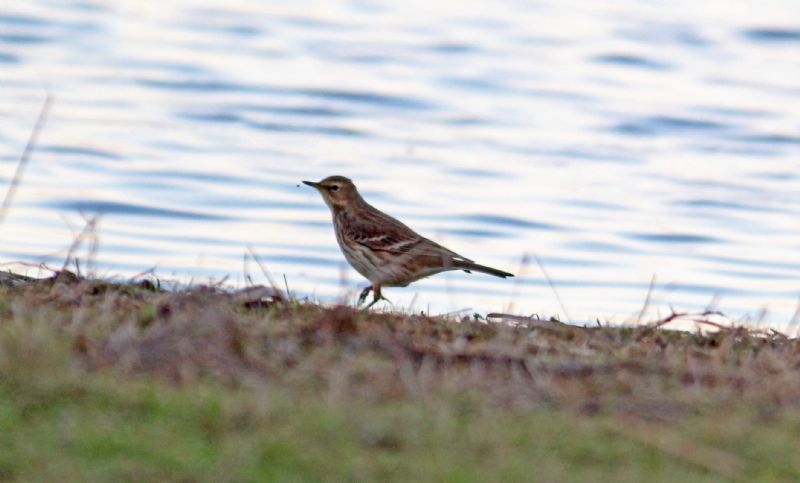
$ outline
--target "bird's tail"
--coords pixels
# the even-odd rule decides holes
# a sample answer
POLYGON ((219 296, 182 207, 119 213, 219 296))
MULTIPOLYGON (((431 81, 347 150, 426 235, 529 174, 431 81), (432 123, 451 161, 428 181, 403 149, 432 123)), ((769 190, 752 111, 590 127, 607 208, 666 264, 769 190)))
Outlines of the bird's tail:
POLYGON ((468 261, 454 261, 454 267, 467 271, 467 272, 472 271, 480 272, 502 278, 513 277, 514 275, 510 273, 502 271, 498 269, 493 268, 468 261))

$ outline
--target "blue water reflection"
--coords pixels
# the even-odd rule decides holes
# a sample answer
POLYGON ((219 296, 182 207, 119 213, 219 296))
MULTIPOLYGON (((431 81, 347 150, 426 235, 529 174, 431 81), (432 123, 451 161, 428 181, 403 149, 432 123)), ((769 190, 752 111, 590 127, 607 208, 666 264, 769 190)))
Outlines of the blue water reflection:
POLYGON ((45 94, 49 88, 57 100, 1 234, 0 261, 23 271, 42 261, 59 267, 84 216, 100 214, 98 273, 125 278, 155 267, 157 275, 178 281, 222 279, 241 285, 261 271, 242 263, 251 246, 276 279, 284 274, 294 293, 331 301, 365 283, 339 255, 327 209, 317 194, 298 182, 338 173, 352 177, 370 201, 433 239, 475 260, 523 275, 511 281, 453 272, 386 292, 398 307, 420 306, 439 312, 504 309, 547 315, 562 311, 532 254, 539 256, 574 319, 624 321, 637 316, 655 274, 652 313, 704 308, 712 299, 735 319, 767 307, 771 323, 789 321, 800 296, 800 124, 800 51, 800 3, 776 0, 754 9, 735 8, 725 0, 711 0, 702 11, 690 2, 599 2, 584 4, 512 1, 488 5, 482 1, 366 3, 362 2, 162 1, 156 7, 135 0, 63 2, 37 0, 4 5, 0 25, 0 181, 8 184, 45 94))

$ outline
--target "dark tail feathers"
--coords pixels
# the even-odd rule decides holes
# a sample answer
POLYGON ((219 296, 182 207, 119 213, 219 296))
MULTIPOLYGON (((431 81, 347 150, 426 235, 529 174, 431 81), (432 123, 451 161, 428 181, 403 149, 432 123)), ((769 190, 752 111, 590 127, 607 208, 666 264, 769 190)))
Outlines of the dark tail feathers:
POLYGON ((463 270, 467 272, 474 271, 483 273, 491 275, 502 278, 513 277, 514 275, 510 273, 486 266, 477 264, 473 262, 460 261, 456 261, 454 264, 455 267, 463 270))

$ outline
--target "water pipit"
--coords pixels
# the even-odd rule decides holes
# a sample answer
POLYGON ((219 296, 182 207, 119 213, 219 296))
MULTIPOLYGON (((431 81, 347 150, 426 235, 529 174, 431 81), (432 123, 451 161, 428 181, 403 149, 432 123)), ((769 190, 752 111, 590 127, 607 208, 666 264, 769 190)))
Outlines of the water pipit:
POLYGON ((403 223, 373 207, 364 200, 351 180, 342 176, 330 176, 319 182, 302 181, 318 190, 331 211, 337 241, 346 259, 352 267, 372 283, 360 293, 359 304, 364 302, 371 290, 374 297, 368 308, 384 298, 381 292, 382 286, 403 287, 424 277, 451 270, 476 271, 503 278, 512 277, 511 273, 478 264, 456 253, 417 233, 403 223))

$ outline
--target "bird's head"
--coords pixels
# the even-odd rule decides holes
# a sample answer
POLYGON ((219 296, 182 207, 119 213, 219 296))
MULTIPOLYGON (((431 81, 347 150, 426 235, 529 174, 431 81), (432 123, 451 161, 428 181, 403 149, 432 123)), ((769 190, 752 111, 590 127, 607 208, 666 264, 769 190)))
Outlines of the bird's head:
POLYGON ((342 176, 335 175, 325 178, 319 182, 303 181, 303 183, 317 189, 321 194, 325 202, 330 208, 339 207, 343 207, 360 198, 357 189, 351 180, 342 176))

